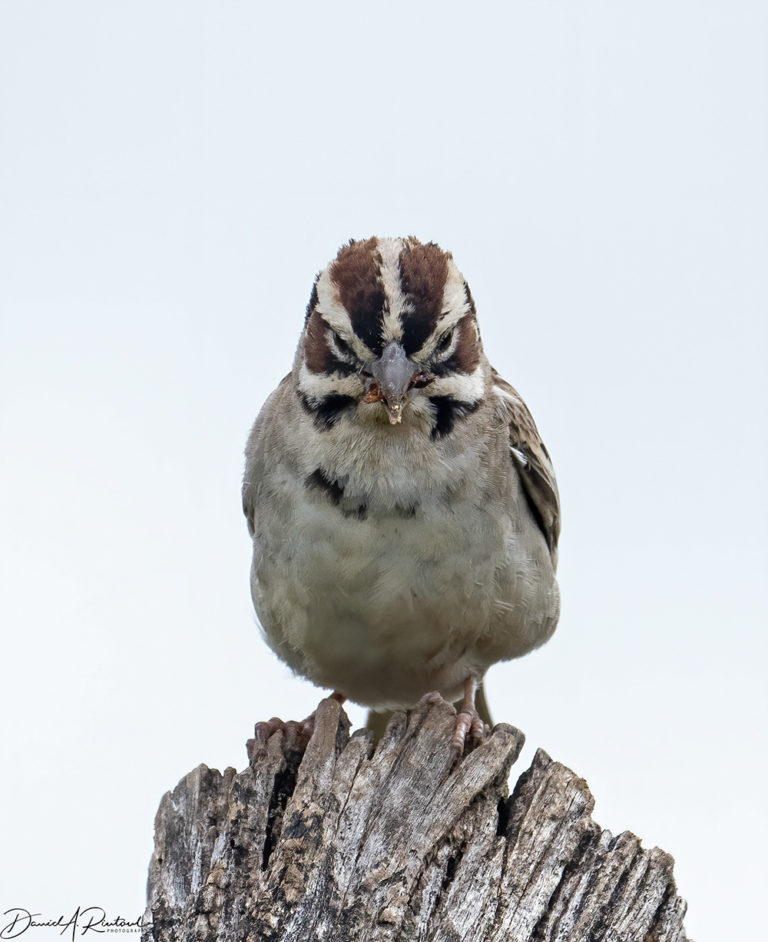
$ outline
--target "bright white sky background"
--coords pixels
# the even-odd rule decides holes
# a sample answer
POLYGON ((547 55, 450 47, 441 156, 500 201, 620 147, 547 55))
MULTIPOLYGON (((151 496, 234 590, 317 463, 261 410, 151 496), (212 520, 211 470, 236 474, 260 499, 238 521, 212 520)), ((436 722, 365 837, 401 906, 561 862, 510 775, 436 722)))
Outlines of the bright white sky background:
MULTIPOLYGON (((487 683, 493 713, 528 735, 518 774, 539 745, 587 779, 596 797, 595 819, 616 832, 627 828, 674 854, 679 891, 689 900, 688 932, 698 941, 758 938, 765 885, 766 663, 766 170, 768 166, 767 9, 762 2, 555 2, 465 3, 49 2, 6 0, 0 5, 0 616, 1 628, 0 910, 21 906, 50 917, 92 904, 133 919, 142 911, 155 810, 163 793, 199 763, 242 768, 253 722, 277 714, 298 719, 312 711, 321 693, 277 662, 258 635, 248 591, 250 549, 239 494, 244 440, 263 400, 290 366, 314 275, 350 236, 414 234, 451 250, 474 291, 489 358, 527 399, 555 462, 563 505, 561 626, 546 649, 491 670, 487 683)), ((56 932, 39 928, 25 938, 54 939, 56 932)))

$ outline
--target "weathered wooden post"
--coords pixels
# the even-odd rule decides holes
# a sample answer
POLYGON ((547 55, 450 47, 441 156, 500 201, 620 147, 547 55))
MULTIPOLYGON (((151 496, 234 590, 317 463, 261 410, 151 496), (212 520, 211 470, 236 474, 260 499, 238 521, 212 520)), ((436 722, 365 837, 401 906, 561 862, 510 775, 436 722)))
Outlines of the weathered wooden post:
POLYGON ((239 774, 231 767, 222 774, 201 765, 163 797, 156 819, 155 847, 149 874, 146 942, 189 940, 312 942, 316 940, 434 940, 438 942, 487 942, 521 940, 684 942, 685 902, 676 894, 672 857, 657 848, 645 850, 633 834, 610 835, 592 821, 593 800, 584 780, 540 751, 508 797, 507 778, 525 737, 510 725, 498 724, 487 742, 454 764, 448 747, 455 715, 451 705, 425 698, 410 714, 397 714, 375 751, 368 733, 349 734, 349 721, 338 703, 328 698, 319 707, 315 731, 304 752, 289 733, 277 732, 255 750, 249 768, 239 774))

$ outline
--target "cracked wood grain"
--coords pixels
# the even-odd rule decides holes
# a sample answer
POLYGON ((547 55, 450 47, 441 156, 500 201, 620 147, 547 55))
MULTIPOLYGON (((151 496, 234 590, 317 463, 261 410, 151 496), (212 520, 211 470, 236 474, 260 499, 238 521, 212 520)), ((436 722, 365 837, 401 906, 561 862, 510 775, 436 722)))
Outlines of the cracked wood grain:
POLYGON ((303 750, 289 727, 255 746, 249 768, 239 774, 230 768, 222 774, 201 764, 163 798, 155 822, 155 848, 150 867, 144 942, 307 942, 311 940, 364 940, 368 942, 496 942, 516 940, 685 942, 685 902, 676 894, 672 857, 657 848, 647 850, 628 831, 615 837, 592 821, 593 800, 585 781, 540 750, 508 796, 508 774, 523 745, 524 736, 510 725, 498 724, 486 742, 454 764, 449 746, 456 716, 451 705, 427 697, 408 714, 396 714, 375 751, 367 732, 349 733, 349 721, 336 700, 321 702, 313 735, 303 750))

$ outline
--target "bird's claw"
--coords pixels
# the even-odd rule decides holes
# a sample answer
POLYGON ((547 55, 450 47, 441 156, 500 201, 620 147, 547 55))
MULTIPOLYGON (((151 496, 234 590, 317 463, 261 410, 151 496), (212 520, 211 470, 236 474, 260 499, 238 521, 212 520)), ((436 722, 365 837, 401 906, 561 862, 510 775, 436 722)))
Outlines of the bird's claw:
POLYGON ((471 750, 482 744, 486 738, 486 727, 475 706, 475 684, 474 679, 470 677, 465 681, 464 688, 465 692, 462 704, 456 715, 456 722, 451 742, 451 746, 455 760, 459 759, 466 749, 471 750))
MULTIPOLYGON (((254 729, 254 737, 246 741, 246 749, 249 762, 253 762, 254 756, 258 750, 265 748, 268 741, 275 733, 282 732, 286 740, 292 743, 301 751, 305 750, 315 730, 316 716, 316 710, 302 721, 284 721, 277 717, 273 717, 269 721, 256 723, 254 729)), ((335 691, 330 698, 342 704, 346 698, 335 691)))
POLYGON ((457 714, 454 732, 451 742, 451 747, 456 759, 460 758, 466 748, 470 751, 483 743, 486 737, 486 728, 475 708, 462 707, 457 714))

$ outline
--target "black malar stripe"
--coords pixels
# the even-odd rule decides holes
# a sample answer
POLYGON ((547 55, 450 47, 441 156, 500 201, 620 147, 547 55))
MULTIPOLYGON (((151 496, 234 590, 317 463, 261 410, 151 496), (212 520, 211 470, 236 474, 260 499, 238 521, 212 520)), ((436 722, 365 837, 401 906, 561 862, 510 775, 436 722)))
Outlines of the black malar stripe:
POLYGON ((473 402, 460 401, 451 396, 430 396, 429 400, 436 410, 435 424, 431 434, 432 439, 442 438, 450 434, 453 430, 455 423, 476 411, 480 404, 480 400, 473 402))
POLYGON ((302 406, 313 418, 317 427, 322 431, 332 428, 346 410, 355 404, 355 398, 339 394, 332 394, 319 398, 307 396, 300 391, 299 395, 302 406))

